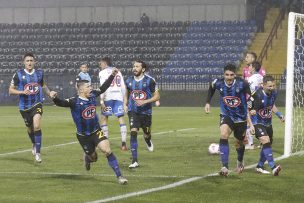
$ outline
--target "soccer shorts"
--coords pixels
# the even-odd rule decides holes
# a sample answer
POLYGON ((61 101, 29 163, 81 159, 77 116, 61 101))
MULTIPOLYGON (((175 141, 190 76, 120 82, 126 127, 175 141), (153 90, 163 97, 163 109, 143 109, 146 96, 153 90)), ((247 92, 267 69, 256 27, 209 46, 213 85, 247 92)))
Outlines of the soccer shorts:
POLYGON ((37 114, 43 115, 41 114, 43 114, 43 110, 42 105, 43 104, 39 103, 37 104, 31 108, 26 110, 20 110, 20 114, 21 114, 24 120, 26 126, 28 127, 32 127, 33 123, 33 117, 37 114))
POLYGON ((132 111, 131 110, 128 114, 129 119, 130 129, 135 128, 139 129, 140 128, 146 129, 147 127, 150 128, 152 124, 152 115, 142 114, 137 113, 132 111))
POLYGON ((107 139, 105 135, 104 137, 104 134, 101 129, 100 129, 88 136, 80 135, 76 133, 77 138, 84 151, 87 155, 90 155, 94 153, 95 151, 96 146, 102 141, 107 139))
POLYGON ((254 124, 255 132, 255 136, 258 140, 259 138, 260 137, 265 136, 269 136, 271 145, 273 141, 273 130, 272 125, 268 126, 265 126, 260 124, 256 124, 255 126, 254 124))
POLYGON ((111 116, 113 113, 116 117, 120 117, 124 115, 124 113, 123 102, 118 100, 107 100, 109 101, 105 101, 104 103, 107 109, 107 111, 104 111, 102 110, 101 114, 105 116, 111 116))
POLYGON ((234 137, 239 140, 243 141, 245 137, 245 133, 247 128, 247 123, 246 121, 240 122, 236 122, 238 123, 233 122, 231 118, 227 116, 223 115, 220 115, 220 126, 224 124, 227 124, 234 133, 234 137))

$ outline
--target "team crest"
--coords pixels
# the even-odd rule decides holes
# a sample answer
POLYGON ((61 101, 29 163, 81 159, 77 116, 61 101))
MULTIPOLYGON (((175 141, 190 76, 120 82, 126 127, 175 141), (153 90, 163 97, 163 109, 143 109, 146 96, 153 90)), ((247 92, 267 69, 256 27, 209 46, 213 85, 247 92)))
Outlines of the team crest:
POLYGON ((148 97, 147 96, 146 92, 145 92, 141 90, 135 90, 131 92, 131 98, 136 101, 137 100, 144 100, 148 97))
POLYGON ((39 92, 39 84, 37 83, 29 83, 24 86, 24 90, 25 90, 29 91, 31 95, 36 94, 39 92))
POLYGON ((258 113, 262 118, 271 118, 272 116, 272 106, 270 106, 259 110, 258 113))
POLYGON ((96 113, 96 108, 94 106, 90 106, 86 108, 82 113, 82 117, 85 119, 93 119, 95 117, 96 113))
POLYGON ((223 100, 225 104, 229 107, 238 107, 241 103, 241 102, 240 98, 232 96, 225 96, 227 97, 223 97, 223 100))

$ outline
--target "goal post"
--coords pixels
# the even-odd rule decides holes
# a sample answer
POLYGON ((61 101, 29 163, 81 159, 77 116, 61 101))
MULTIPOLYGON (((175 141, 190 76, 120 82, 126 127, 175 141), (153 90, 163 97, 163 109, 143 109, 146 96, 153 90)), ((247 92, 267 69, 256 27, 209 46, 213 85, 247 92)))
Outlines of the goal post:
POLYGON ((291 12, 290 11, 288 21, 288 36, 287 59, 286 84, 286 99, 285 126, 284 149, 284 156, 288 157, 290 155, 304 150, 303 144, 304 140, 304 14, 300 14, 291 12))

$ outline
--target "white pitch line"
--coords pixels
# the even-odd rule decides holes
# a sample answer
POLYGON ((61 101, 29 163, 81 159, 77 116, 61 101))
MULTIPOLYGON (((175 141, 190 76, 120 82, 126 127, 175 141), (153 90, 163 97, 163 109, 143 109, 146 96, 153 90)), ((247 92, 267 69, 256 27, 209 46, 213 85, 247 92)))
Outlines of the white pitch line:
MULTIPOLYGON (((161 132, 154 133, 151 135, 158 135, 165 134, 169 133, 178 132, 188 131, 196 129, 197 128, 184 128, 186 129, 173 130, 161 132)), ((26 150, 21 150, 17 151, 4 153, 0 154, 0 158, 2 155, 2 157, 4 156, 18 154, 26 152, 29 152, 33 149, 24 149, 26 150)), ((73 141, 75 142, 70 142, 61 144, 53 145, 45 147, 42 148, 45 149, 60 147, 68 145, 70 145, 78 143, 77 141, 73 141)), ((114 138, 109 138, 110 141, 116 139, 120 139, 120 137, 112 137, 114 138)))
MULTIPOLYGON (((197 181, 198 180, 204 179, 207 177, 214 176, 218 176, 218 173, 213 173, 205 176, 192 177, 181 181, 175 182, 174 183, 159 187, 147 189, 145 190, 134 192, 129 193, 121 195, 111 197, 103 199, 92 201, 86 203, 101 203, 108 202, 125 199, 131 197, 138 196, 154 192, 160 191, 177 187, 188 183, 197 181)), ((280 156, 280 157, 275 158, 276 161, 288 158, 289 157, 284 156, 280 156)), ((248 169, 256 167, 256 164, 253 164, 244 168, 248 169)), ((298 154, 294 154, 292 156, 296 155, 298 154)))

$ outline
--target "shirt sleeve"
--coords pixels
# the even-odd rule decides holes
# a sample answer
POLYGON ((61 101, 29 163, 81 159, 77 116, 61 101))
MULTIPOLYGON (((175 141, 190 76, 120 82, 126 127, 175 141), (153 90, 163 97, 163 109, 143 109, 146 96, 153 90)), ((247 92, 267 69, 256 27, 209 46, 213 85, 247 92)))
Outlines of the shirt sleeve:
POLYGON ((206 101, 206 103, 210 103, 212 98, 214 94, 216 89, 215 84, 216 86, 217 79, 216 79, 212 82, 211 82, 209 87, 207 96, 206 101))
POLYGON ((68 107, 73 108, 71 107, 75 106, 75 97, 74 97, 67 99, 63 99, 65 100, 56 97, 56 98, 53 99, 53 101, 57 106, 64 107, 68 107))
POLYGON ((11 81, 11 86, 18 86, 19 80, 18 75, 16 72, 13 76, 13 77, 11 81))
POLYGON ((150 86, 149 87, 152 93, 157 92, 155 91, 159 91, 158 90, 155 80, 152 79, 150 83, 150 86))
POLYGON ((99 90, 95 90, 94 92, 96 97, 100 96, 100 94, 104 93, 110 86, 115 76, 111 74, 108 78, 99 88, 99 90))

